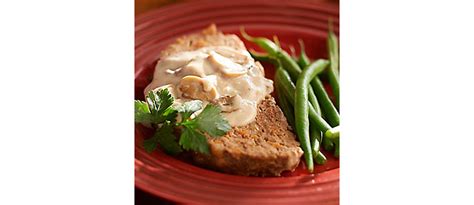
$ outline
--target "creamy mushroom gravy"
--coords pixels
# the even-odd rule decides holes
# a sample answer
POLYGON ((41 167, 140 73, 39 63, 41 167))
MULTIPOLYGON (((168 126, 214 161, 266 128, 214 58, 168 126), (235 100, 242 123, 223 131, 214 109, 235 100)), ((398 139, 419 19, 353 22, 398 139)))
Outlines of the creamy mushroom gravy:
POLYGON ((212 103, 221 107, 223 116, 228 120, 231 126, 240 126, 245 125, 253 121, 256 117, 258 104, 269 94, 273 91, 273 82, 264 77, 264 70, 262 65, 254 60, 246 50, 237 50, 231 47, 220 46, 218 47, 204 47, 194 51, 190 51, 180 52, 160 60, 156 66, 152 82, 145 89, 145 94, 154 89, 168 88, 175 99, 175 103, 182 103, 192 100, 202 100, 204 106, 208 103, 212 103))

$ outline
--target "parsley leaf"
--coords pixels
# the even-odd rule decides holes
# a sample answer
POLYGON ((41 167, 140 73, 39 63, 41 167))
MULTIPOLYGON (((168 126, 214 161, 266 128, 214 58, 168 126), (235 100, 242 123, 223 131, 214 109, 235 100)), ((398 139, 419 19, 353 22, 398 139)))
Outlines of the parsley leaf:
POLYGON ((207 154, 209 154, 209 148, 207 140, 205 136, 201 133, 196 130, 191 128, 185 127, 184 131, 182 133, 180 138, 179 143, 185 150, 191 150, 202 153, 207 154))
POLYGON ((144 147, 147 152, 151 152, 155 150, 158 144, 159 144, 162 149, 167 153, 173 155, 180 153, 182 150, 177 141, 175 136, 173 132, 174 127, 173 124, 169 123, 164 123, 155 133, 153 137, 144 141, 144 147))
POLYGON ((196 126, 198 129, 207 133, 213 137, 216 137, 224 135, 225 133, 231 129, 231 127, 227 120, 224 119, 220 114, 221 111, 220 108, 214 105, 210 104, 208 104, 200 114, 195 118, 192 121, 196 126))
POLYGON ((152 116, 147 104, 148 103, 142 102, 144 101, 135 100, 135 122, 142 123, 149 123, 153 122, 153 116, 152 116))
POLYGON ((143 146, 147 152, 151 152, 155 150, 158 145, 167 153, 172 155, 177 154, 185 150, 191 150, 202 153, 209 154, 209 147, 205 133, 214 137, 222 136, 232 128, 229 124, 220 114, 221 111, 219 107, 209 104, 204 108, 202 112, 193 119, 190 119, 191 115, 202 108, 202 101, 196 100, 186 102, 181 105, 173 107, 174 99, 167 89, 163 89, 156 91, 150 91, 146 97, 146 102, 135 100, 135 122, 142 123, 151 123, 159 127, 151 138, 144 141, 143 146), (178 142, 174 133, 175 128, 182 128, 182 134, 178 142), (182 121, 178 123, 176 119, 178 112, 182 117, 182 121))
POLYGON ((157 91, 151 91, 147 94, 146 99, 152 114, 156 116, 162 116, 166 111, 173 103, 174 99, 169 92, 169 90, 165 88, 157 91))
POLYGON ((170 107, 166 109, 163 114, 163 119, 166 120, 173 122, 177 121, 176 120, 177 115, 178 111, 171 107, 170 107))
POLYGON ((147 94, 146 99, 146 103, 142 101, 135 100, 135 121, 141 123, 152 123, 159 124, 167 120, 170 121, 175 121, 177 115, 177 111, 171 106, 173 103, 174 99, 169 92, 168 89, 162 89, 157 91, 151 91, 147 94))
POLYGON ((176 107, 175 109, 180 113, 182 114, 182 117, 183 121, 189 119, 190 116, 195 112, 201 109, 202 107, 202 102, 199 100, 191 100, 193 101, 186 102, 181 105, 176 107))

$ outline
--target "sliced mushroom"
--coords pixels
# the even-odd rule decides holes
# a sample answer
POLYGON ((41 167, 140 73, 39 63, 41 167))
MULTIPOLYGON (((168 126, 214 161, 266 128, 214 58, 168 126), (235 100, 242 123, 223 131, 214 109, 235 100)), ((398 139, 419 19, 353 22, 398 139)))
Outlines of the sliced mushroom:
POLYGON ((223 56, 213 51, 211 51, 208 57, 209 62, 214 66, 227 77, 237 77, 243 75, 247 73, 247 68, 241 65, 234 62, 230 59, 223 56))
POLYGON ((179 76, 186 76, 190 75, 202 77, 206 75, 202 67, 202 61, 196 60, 194 59, 189 62, 189 63, 182 67, 182 68, 179 72, 175 73, 179 76))
POLYGON ((210 101, 214 100, 217 96, 218 94, 216 89, 214 85, 213 85, 208 81, 202 78, 195 76, 186 76, 181 79, 181 80, 178 86, 178 89, 182 96, 187 98, 203 100, 210 101))
POLYGON ((253 60, 250 56, 251 55, 245 55, 245 54, 234 49, 232 49, 225 47, 219 47, 214 51, 224 57, 231 59, 234 62, 241 65, 245 65, 251 63, 252 59, 253 60))

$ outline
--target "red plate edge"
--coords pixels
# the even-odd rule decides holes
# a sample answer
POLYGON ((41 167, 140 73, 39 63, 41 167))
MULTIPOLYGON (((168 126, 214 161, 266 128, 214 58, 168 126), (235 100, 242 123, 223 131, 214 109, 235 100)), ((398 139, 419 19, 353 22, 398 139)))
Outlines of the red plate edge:
MULTIPOLYGON (((192 203, 202 203, 213 202, 211 201, 197 201, 200 199, 194 198, 184 198, 178 195, 161 191, 158 189, 150 189, 149 184, 143 182, 139 179, 145 179, 144 173, 136 170, 144 169, 142 168, 147 166, 136 158, 135 163, 136 171, 135 182, 137 187, 148 192, 177 202, 192 203)), ((166 7, 157 11, 149 12, 143 16, 137 17, 136 26, 144 22, 144 19, 153 19, 153 16, 157 14, 161 14, 168 12, 177 12, 181 7, 190 6, 194 6, 198 3, 194 2, 189 3, 179 4, 166 7)), ((325 199, 330 204, 338 204, 339 198, 338 199, 339 191, 339 168, 319 174, 316 179, 327 174, 331 174, 333 178, 336 174, 338 179, 329 182, 337 185, 336 191, 327 194, 333 198, 321 197, 318 199, 325 199), (337 194, 336 198, 334 198, 334 194, 337 194)), ((250 178, 261 182, 281 179, 285 178, 263 178, 245 177, 226 175, 208 170, 204 170, 206 174, 213 173, 219 175, 235 177, 242 181, 245 178, 250 178)), ((312 4, 309 2, 293 2, 299 6, 301 6, 305 3, 311 8, 317 7, 321 10, 329 10, 334 12, 334 5, 312 4)), ((309 200, 302 199, 298 200, 290 198, 281 202, 299 202, 304 201, 308 202, 312 201, 317 202, 324 202, 313 197, 306 198, 309 200)), ((247 3, 251 2, 256 3, 268 3, 270 1, 260 0, 256 0, 254 1, 239 1, 237 2, 247 3)), ((223 31, 229 31, 234 30, 231 25, 227 25, 223 31)), ((265 202, 275 203, 275 200, 270 199, 265 202)), ((217 4, 222 5, 220 2, 213 1, 214 6, 217 4)), ((278 4, 278 1, 271 1, 274 4, 278 4)), ((136 150, 141 148, 137 145, 136 145, 136 150)), ((317 55, 309 57, 322 57, 317 55)), ((291 3, 287 3, 287 6, 291 6, 291 3)), ((248 31, 252 34, 250 28, 248 31)), ((211 8, 213 5, 209 5, 211 8)), ((280 38, 283 44, 282 38, 280 38)), ((308 54, 312 54, 309 51, 308 54)), ((260 200, 254 200, 255 202, 260 200)))

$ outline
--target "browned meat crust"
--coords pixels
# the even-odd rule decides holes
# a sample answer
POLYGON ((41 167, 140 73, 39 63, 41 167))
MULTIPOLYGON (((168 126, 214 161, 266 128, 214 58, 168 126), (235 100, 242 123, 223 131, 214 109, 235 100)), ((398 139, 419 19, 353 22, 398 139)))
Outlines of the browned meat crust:
POLYGON ((215 25, 211 25, 200 33, 184 36, 177 39, 176 42, 170 45, 164 50, 161 53, 161 57, 165 57, 172 54, 177 52, 188 51, 196 50, 202 47, 211 46, 227 46, 239 49, 246 49, 244 44, 236 35, 230 34, 225 35, 221 32, 218 32, 215 25))

